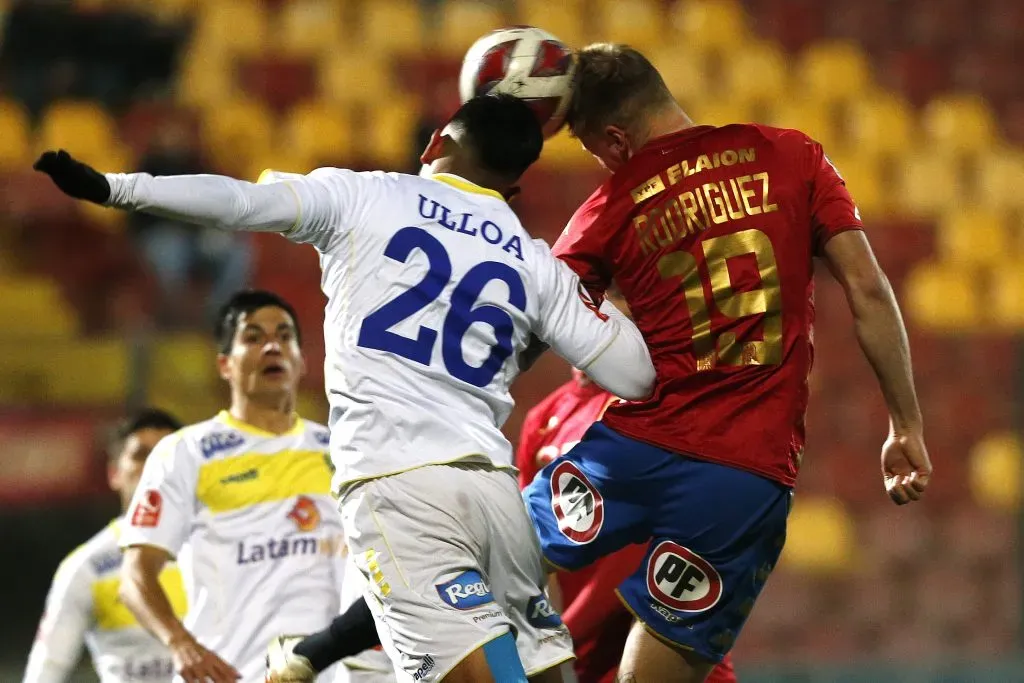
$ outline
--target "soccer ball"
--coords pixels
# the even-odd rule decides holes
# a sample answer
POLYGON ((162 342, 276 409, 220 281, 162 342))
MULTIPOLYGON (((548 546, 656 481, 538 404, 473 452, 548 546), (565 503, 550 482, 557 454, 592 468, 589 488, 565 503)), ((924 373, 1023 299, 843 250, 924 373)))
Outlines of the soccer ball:
POLYGON ((573 91, 573 80, 576 68, 576 60, 571 50, 550 33, 534 27, 520 26, 493 31, 477 40, 466 53, 462 63, 459 82, 460 100, 464 102, 473 97, 490 93, 510 94, 526 101, 536 113, 543 127, 545 138, 553 135, 563 126, 573 91))

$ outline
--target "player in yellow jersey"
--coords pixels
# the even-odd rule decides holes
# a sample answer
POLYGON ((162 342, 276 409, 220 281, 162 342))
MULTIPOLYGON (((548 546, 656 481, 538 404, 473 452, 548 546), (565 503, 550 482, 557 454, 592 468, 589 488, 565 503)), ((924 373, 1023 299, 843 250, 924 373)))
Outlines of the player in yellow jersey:
POLYGON ((339 612, 344 547, 341 520, 330 492, 331 470, 328 463, 328 430, 295 414, 297 385, 305 370, 295 313, 288 303, 270 292, 249 291, 236 294, 225 306, 219 319, 217 368, 231 388, 231 408, 210 419, 185 428, 160 442, 147 463, 129 510, 120 544, 125 549, 120 596, 142 625, 170 649, 176 672, 185 683, 262 683, 265 665, 264 652, 271 639, 281 633, 307 633, 327 622, 339 612), (185 622, 179 620, 157 578, 163 566, 177 556, 189 597, 185 622))
MULTIPOLYGON (((122 683, 145 680, 149 683, 168 683, 173 675, 170 651, 140 626, 135 618, 117 599, 121 558, 118 542, 124 519, 118 518, 67 557, 56 571, 22 683, 62 683, 68 679, 78 661, 84 641, 102 683, 122 683)), ((149 408, 125 421, 118 430, 117 439, 110 450, 109 479, 111 488, 120 495, 122 512, 126 510, 137 486, 147 458, 158 441, 182 427, 176 419, 164 411, 149 408)), ((168 563, 158 578, 176 615, 184 615, 185 595, 177 567, 168 563)))

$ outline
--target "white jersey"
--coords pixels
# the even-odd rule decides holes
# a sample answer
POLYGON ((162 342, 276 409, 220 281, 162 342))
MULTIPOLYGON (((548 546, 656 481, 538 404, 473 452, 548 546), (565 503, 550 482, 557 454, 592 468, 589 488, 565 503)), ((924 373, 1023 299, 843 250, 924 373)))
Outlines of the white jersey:
POLYGON ((214 418, 188 427, 160 441, 147 461, 120 540, 120 546, 149 545, 160 547, 177 556, 189 602, 185 626, 201 643, 241 671, 243 683, 262 683, 265 671, 265 650, 272 638, 284 634, 303 634, 321 629, 338 614, 344 549, 342 526, 330 488, 327 429, 299 418, 291 431, 277 436, 240 422, 224 411, 214 418))
POLYGON ((518 357, 535 333, 578 367, 585 368, 611 344, 620 329, 587 298, 571 270, 553 256, 544 241, 531 239, 501 195, 452 175, 425 177, 379 172, 362 173, 328 167, 304 176, 271 173, 260 181, 282 181, 293 188, 300 204, 299 221, 285 235, 293 241, 314 245, 320 254, 323 290, 328 298, 325 319, 326 367, 336 491, 351 482, 400 472, 425 465, 475 459, 503 468, 512 468, 512 447, 500 430, 514 406, 508 387, 520 371, 518 357))
MULTIPOLYGON (((169 683, 173 677, 173 666, 169 651, 142 627, 118 597, 121 553, 118 543, 123 521, 115 520, 68 556, 56 571, 22 683, 62 683, 69 677, 79 658, 84 643, 88 650, 101 683, 169 683)), ((184 616, 186 600, 177 565, 167 564, 158 578, 177 615, 184 616)))

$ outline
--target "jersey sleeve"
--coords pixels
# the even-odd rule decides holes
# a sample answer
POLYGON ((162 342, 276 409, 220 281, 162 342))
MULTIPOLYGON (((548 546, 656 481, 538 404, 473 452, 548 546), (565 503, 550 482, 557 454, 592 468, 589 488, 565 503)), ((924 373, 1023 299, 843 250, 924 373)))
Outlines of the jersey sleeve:
POLYGON ((82 648, 85 634, 93 623, 92 584, 93 575, 87 557, 84 553, 72 553, 57 569, 47 597, 45 607, 24 675, 23 683, 63 683, 77 664, 82 648))
POLYGON ((195 515, 196 499, 197 465, 194 454, 190 452, 186 441, 179 433, 164 438, 147 458, 140 481, 127 512, 119 540, 120 548, 142 545, 150 545, 167 550, 172 556, 176 556, 190 534, 195 515))
POLYGON ((294 192, 299 204, 299 214, 294 226, 281 234, 293 242, 313 245, 322 252, 328 251, 336 238, 364 224, 368 208, 382 191, 383 174, 351 171, 346 169, 330 168, 320 168, 305 176, 265 171, 257 182, 266 183, 283 182, 294 192))
POLYGON ((649 395, 655 379, 654 370, 647 347, 638 329, 607 300, 598 306, 580 279, 566 263, 554 257, 545 248, 537 251, 541 256, 539 310, 534 332, 560 356, 579 369, 585 371, 598 385, 627 400, 639 400, 649 395))
POLYGON ((601 188, 577 210, 552 248, 554 255, 563 260, 576 273, 595 301, 601 302, 604 292, 612 282, 612 270, 606 254, 606 237, 603 230, 603 222, 604 210, 607 204, 601 188))
POLYGON ((850 230, 862 230, 863 226, 859 211, 850 194, 842 177, 819 143, 810 140, 811 164, 811 213, 814 249, 816 254, 822 254, 824 246, 834 235, 850 230))

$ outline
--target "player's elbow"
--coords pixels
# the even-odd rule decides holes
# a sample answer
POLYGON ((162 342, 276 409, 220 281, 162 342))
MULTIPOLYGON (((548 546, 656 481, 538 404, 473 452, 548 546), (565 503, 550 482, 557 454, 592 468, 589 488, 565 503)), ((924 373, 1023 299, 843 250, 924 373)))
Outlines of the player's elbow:
POLYGON ((890 282, 881 269, 877 267, 858 274, 847 281, 847 296, 853 313, 856 317, 860 312, 883 306, 886 307, 894 304, 895 298, 890 282))
POLYGON ((615 393, 621 398, 630 401, 638 401, 646 399, 650 397, 654 389, 656 376, 653 365, 648 361, 646 367, 638 369, 625 389, 615 393))

